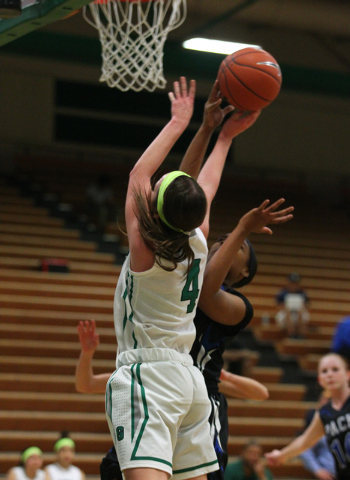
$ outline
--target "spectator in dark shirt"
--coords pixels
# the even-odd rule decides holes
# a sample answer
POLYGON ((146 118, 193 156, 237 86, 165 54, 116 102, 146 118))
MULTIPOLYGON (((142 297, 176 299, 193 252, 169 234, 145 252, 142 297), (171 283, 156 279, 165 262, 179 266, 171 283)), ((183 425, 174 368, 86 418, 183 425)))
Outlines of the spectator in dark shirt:
POLYGON ((276 297, 276 301, 278 310, 275 316, 275 320, 280 327, 287 330, 288 336, 295 338, 302 338, 304 335, 305 326, 309 320, 309 310, 308 312, 309 299, 306 293, 300 285, 300 277, 298 273, 293 273, 288 276, 288 281, 286 287, 279 292, 276 297))

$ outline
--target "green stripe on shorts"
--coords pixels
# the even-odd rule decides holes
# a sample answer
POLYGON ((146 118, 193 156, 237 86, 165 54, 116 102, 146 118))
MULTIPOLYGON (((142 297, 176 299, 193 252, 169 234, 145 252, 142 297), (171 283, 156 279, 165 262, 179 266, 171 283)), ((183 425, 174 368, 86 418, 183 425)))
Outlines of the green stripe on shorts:
MULTIPOLYGON (((144 410, 144 414, 145 416, 139 433, 131 456, 131 460, 149 460, 165 464, 172 468, 172 464, 164 459, 160 459, 156 457, 142 456, 136 456, 137 451, 140 443, 147 423, 149 419, 149 416, 147 403, 145 390, 141 378, 141 374, 140 370, 141 364, 139 363, 136 368, 137 383, 140 385, 142 402, 144 410)), ((134 433, 134 413, 133 390, 133 385, 132 387, 132 433, 133 431, 132 438, 134 433)), ((134 381, 134 371, 133 376, 132 385, 134 381)), ((133 370, 135 365, 133 365, 132 370, 133 370)))
POLYGON ((178 474, 187 472, 196 470, 197 469, 213 465, 216 463, 218 464, 218 460, 216 458, 214 461, 199 465, 192 467, 179 470, 175 470, 174 469, 173 474, 178 474))

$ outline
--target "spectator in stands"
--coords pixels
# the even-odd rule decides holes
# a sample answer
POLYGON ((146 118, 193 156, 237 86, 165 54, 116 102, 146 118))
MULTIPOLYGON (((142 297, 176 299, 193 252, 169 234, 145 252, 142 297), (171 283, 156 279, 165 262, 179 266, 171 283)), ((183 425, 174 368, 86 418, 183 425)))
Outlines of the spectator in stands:
POLYGON ((237 460, 232 463, 228 464, 224 476, 224 480, 274 480, 271 471, 265 466, 266 462, 262 455, 262 447, 255 441, 251 439, 243 448, 242 454, 237 460))
MULTIPOLYGON (((300 457, 303 463, 305 469, 312 473, 316 479, 323 480, 334 480, 336 477, 336 469, 334 460, 327 443, 326 436, 323 436, 315 445, 301 454, 300 457)), ((324 390, 320 396, 317 408, 320 408, 328 402, 329 398, 330 397, 324 390)), ((316 409, 312 409, 307 412, 305 420, 305 429, 308 427, 312 420, 316 409)))
POLYGON ((286 328, 288 336, 295 338, 303 338, 305 326, 309 320, 309 310, 308 312, 309 299, 306 293, 302 288, 300 284, 300 277, 298 273, 291 273, 288 277, 287 285, 277 294, 276 299, 278 310, 275 316, 275 319, 278 325, 282 328, 286 328))
POLYGON ((97 229, 100 233, 104 233, 108 222, 115 221, 116 217, 116 211, 114 195, 111 185, 111 180, 109 176, 104 174, 99 176, 96 182, 90 185, 86 192, 87 198, 87 214, 92 223, 92 225, 97 227, 97 229))
POLYGON ((20 461, 19 465, 10 469, 7 475, 7 480, 45 480, 45 472, 42 468, 43 463, 42 452, 37 446, 33 446, 25 449, 21 454, 20 461))
POLYGON ((337 353, 348 359, 350 362, 350 316, 346 316, 338 323, 333 337, 331 349, 332 352, 337 353))
POLYGON ((47 466, 45 470, 47 475, 45 480, 85 480, 85 476, 84 472, 72 464, 74 459, 75 451, 75 442, 68 436, 68 432, 62 432, 61 436, 54 445, 54 450, 57 454, 57 458, 56 462, 47 466))

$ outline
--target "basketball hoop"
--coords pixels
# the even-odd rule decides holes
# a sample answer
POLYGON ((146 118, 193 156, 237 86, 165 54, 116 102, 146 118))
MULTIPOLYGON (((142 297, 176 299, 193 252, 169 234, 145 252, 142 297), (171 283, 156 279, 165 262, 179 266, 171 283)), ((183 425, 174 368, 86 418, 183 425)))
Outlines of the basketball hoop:
POLYGON ((186 0, 96 0, 83 9, 83 15, 86 21, 98 30, 102 48, 102 74, 99 81, 105 81, 109 87, 116 87, 123 91, 131 90, 138 91, 145 89, 152 92, 155 88, 165 88, 166 82, 163 73, 163 56, 164 44, 169 32, 180 26, 186 18, 186 0))

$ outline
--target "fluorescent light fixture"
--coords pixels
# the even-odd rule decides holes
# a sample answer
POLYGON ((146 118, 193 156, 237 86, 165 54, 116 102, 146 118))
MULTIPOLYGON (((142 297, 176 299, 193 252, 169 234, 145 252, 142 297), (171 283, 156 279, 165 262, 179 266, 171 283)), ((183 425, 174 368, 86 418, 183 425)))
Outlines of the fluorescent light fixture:
POLYGON ((244 48, 254 48, 261 49, 262 47, 255 45, 241 43, 231 42, 201 38, 193 38, 183 42, 182 46, 187 49, 191 49, 194 50, 228 55, 233 53, 244 48))

